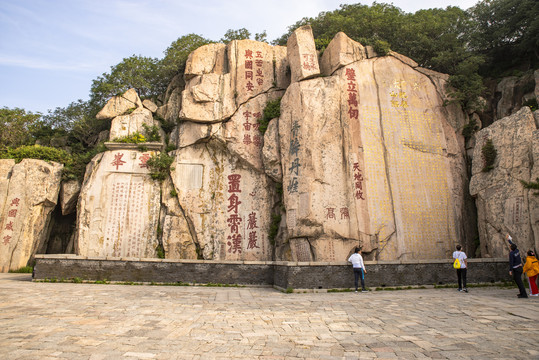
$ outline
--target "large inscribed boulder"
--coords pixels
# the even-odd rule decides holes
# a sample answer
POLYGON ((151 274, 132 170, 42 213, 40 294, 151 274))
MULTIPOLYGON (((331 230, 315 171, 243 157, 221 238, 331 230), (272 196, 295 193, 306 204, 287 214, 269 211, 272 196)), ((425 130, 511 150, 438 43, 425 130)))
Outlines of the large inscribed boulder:
POLYGON ((454 177, 450 170, 455 166, 465 170, 464 151, 442 108, 444 103, 430 79, 395 57, 388 56, 355 62, 335 72, 334 76, 303 81, 290 86, 282 100, 279 133, 281 144, 284 195, 291 246, 297 246, 303 260, 344 260, 355 244, 359 244, 376 259, 424 259, 448 257, 457 241, 456 234, 462 234, 464 177, 454 177))
POLYGON ((526 190, 519 180, 534 181, 539 177, 539 166, 537 149, 539 145, 539 132, 532 113, 528 107, 523 107, 519 112, 498 121, 476 133, 476 145, 474 149, 472 168, 472 178, 470 184, 470 192, 476 199, 478 215, 478 223, 482 256, 501 257, 507 254, 507 244, 504 238, 509 233, 522 251, 539 247, 539 232, 537 232, 539 222, 537 197, 533 196, 534 190, 526 190), (482 150, 487 140, 491 140, 497 153, 495 162, 491 171, 483 171, 485 164, 482 150))
POLYGON ((199 248, 204 259, 239 260, 272 260, 272 247, 268 237, 272 208, 274 201, 274 188, 270 180, 262 173, 248 166, 227 151, 221 142, 212 142, 198 144, 177 150, 172 177, 175 188, 178 194, 179 204, 184 211, 187 222, 192 225, 195 233, 193 237, 197 239, 199 248))
POLYGON ((16 165, 13 160, 0 160, 0 246, 0 272, 6 272, 10 270, 15 270, 27 265, 33 258, 36 253, 43 252, 46 248, 48 236, 48 230, 51 214, 58 200, 63 165, 57 163, 31 159, 25 159, 16 165))
POLYGON ((75 249, 76 254, 87 256, 101 256, 147 258, 156 257, 156 249, 158 244, 157 233, 160 210, 160 182, 151 179, 146 162, 154 152, 122 149, 97 154, 87 168, 78 204, 77 225, 78 233, 75 249))
POLYGON ((239 107, 250 99, 265 93, 274 88, 283 89, 289 84, 287 73, 286 51, 284 47, 270 45, 266 43, 249 40, 233 40, 228 45, 218 44, 211 44, 203 46, 190 54, 186 66, 186 87, 182 94, 182 107, 179 115, 180 119, 198 122, 212 123, 223 121, 229 118, 237 111, 239 107))
POLYGON ((318 59, 318 53, 316 50, 311 25, 306 25, 297 29, 292 33, 287 42, 287 56, 289 61, 291 72, 291 83, 292 83, 320 75, 320 69, 318 59))

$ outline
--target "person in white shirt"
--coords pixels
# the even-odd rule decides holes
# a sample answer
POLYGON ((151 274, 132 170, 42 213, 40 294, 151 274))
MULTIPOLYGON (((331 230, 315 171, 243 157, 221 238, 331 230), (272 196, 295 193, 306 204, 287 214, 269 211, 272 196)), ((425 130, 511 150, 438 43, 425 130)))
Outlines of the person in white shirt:
POLYGON ((453 259, 458 259, 460 263, 460 268, 457 269, 458 287, 458 291, 468 292, 466 287, 467 265, 467 257, 465 253, 461 249, 461 245, 456 245, 456 251, 453 252, 453 259))
POLYGON ((358 280, 361 279, 362 292, 367 292, 365 286, 364 275, 366 271, 361 254, 361 248, 357 247, 355 249, 355 253, 349 257, 348 262, 352 263, 353 267, 354 275, 355 279, 354 283, 355 287, 355 291, 358 292, 358 280))

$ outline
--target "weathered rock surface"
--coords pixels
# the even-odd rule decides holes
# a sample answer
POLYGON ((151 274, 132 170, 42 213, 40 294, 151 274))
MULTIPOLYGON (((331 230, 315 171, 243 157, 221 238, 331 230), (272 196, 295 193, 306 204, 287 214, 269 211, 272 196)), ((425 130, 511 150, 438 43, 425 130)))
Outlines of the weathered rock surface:
POLYGON ((320 75, 320 69, 318 59, 318 53, 315 46, 311 25, 306 25, 297 29, 292 33, 287 42, 287 54, 291 72, 291 83, 292 83, 320 75))
POLYGON ((323 75, 329 76, 336 70, 351 63, 362 60, 366 58, 365 48, 359 43, 351 39, 342 32, 338 32, 324 51, 320 63, 320 68, 323 75))
POLYGON ((281 159, 280 146, 278 122, 278 118, 271 120, 264 135, 264 143, 262 151, 262 160, 264 169, 267 175, 277 182, 282 183, 282 172, 281 159))
POLYGON ((239 260, 272 260, 272 249, 268 236, 274 199, 274 187, 265 175, 245 165, 226 150, 221 142, 212 141, 195 145, 177 150, 172 179, 178 195, 179 205, 184 211, 187 222, 192 225, 200 252, 204 259, 239 260))
POLYGON ((217 139, 222 139, 226 144, 228 150, 233 154, 245 161, 251 166, 261 172, 264 172, 264 168, 262 156, 262 150, 264 143, 264 136, 259 130, 259 120, 263 115, 263 111, 268 101, 271 101, 283 95, 283 91, 272 91, 268 93, 263 93, 249 100, 244 104, 239 107, 237 112, 231 118, 231 119, 223 124, 221 133, 217 133, 217 139))
POLYGON ((144 107, 145 108, 149 110, 153 113, 155 113, 156 112, 158 108, 156 104, 150 100, 146 99, 142 102, 142 103, 144 107))
POLYGON ((288 232, 291 242, 293 256, 303 260, 343 260, 354 246, 360 244, 377 259, 421 259, 446 257, 452 250, 458 234, 464 234, 463 201, 466 184, 464 176, 451 176, 451 169, 456 167, 465 173, 464 151, 442 108, 443 102, 430 79, 393 56, 359 61, 339 70, 332 77, 308 80, 292 84, 283 97, 279 122, 283 176, 284 198, 287 211, 288 232))
POLYGON ((500 98, 496 104, 496 119, 501 119, 512 114, 517 112, 522 107, 527 95, 532 96, 535 94, 528 89, 533 89, 537 84, 534 74, 526 74, 520 77, 513 76, 504 78, 497 84, 496 90, 495 99, 500 98))
POLYGON ((160 183, 150 178, 146 162, 153 153, 152 151, 119 150, 107 151, 97 155, 88 166, 81 191, 78 206, 77 226, 78 234, 75 246, 75 251, 78 255, 147 258, 156 257, 156 250, 158 243, 157 233, 160 211, 160 183))
POLYGON ((285 48, 278 46, 271 46, 265 43, 248 40, 233 40, 228 45, 218 44, 206 45, 196 50, 189 56, 186 66, 186 88, 182 93, 181 110, 179 115, 180 119, 196 122, 213 123, 227 120, 237 111, 239 107, 250 99, 267 92, 273 88, 285 88, 289 83, 285 48))
MULTIPOLYGON (((170 139, 177 145, 171 179, 157 185, 138 161, 147 155, 125 145, 118 145, 94 159, 88 170, 79 201, 77 254, 93 256, 156 257, 158 245, 162 245, 167 258, 239 260, 283 260, 318 261, 345 260, 355 246, 361 245, 368 259, 409 260, 449 257, 456 243, 472 244, 474 237, 474 216, 469 214, 469 196, 464 141, 461 131, 468 118, 457 105, 443 106, 447 96, 448 75, 420 68, 413 60, 393 52, 382 58, 340 32, 330 44, 319 61, 311 28, 306 26, 294 31, 285 48, 249 40, 203 46, 191 53, 186 64, 185 86, 177 76, 167 91, 165 104, 156 110, 157 115, 180 122, 170 139), (259 132, 258 122, 268 101, 282 96, 281 117, 271 120, 264 136, 259 132), (270 228, 279 230, 274 240, 269 238, 270 228)), ((130 114, 115 113, 111 130, 111 139, 142 131, 142 124, 156 125, 149 110, 140 106, 130 114)))
POLYGON ((177 195, 170 179, 167 179, 162 186, 162 200, 164 211, 161 212, 161 228, 163 229, 162 240, 163 248, 165 252, 165 257, 169 259, 198 259, 196 235, 184 216, 184 210, 180 207, 177 195))
POLYGON ((231 84, 230 74, 212 74, 196 76, 188 81, 186 88, 182 93, 182 107, 179 115, 180 119, 198 122, 210 122, 222 121, 231 116, 235 110, 235 106, 231 84))
POLYGON ((0 269, 2 273, 11 270, 15 270, 27 265, 33 258, 36 253, 45 251, 48 237, 48 226, 52 212, 57 203, 63 165, 57 163, 31 159, 25 159, 16 165, 13 160, 0 160, 0 223, 1 227, 0 244, 0 269))
POLYGON ((60 192, 60 203, 62 215, 67 215, 75 212, 81 187, 80 181, 76 180, 70 180, 68 181, 63 181, 61 185, 60 192))
POLYGON ((472 178, 470 184, 470 192, 476 199, 478 215, 478 223, 482 256, 501 257, 507 255, 507 245, 504 239, 505 235, 509 233, 522 251, 539 246, 539 230, 538 199, 532 195, 533 190, 526 190, 518 180, 535 181, 539 174, 538 157, 539 139, 537 127, 533 114, 528 107, 524 107, 517 113, 497 121, 477 133, 472 166, 472 178), (482 149, 487 139, 491 139, 497 152, 496 159, 493 170, 483 173, 484 164, 482 149))
POLYGON ((110 138, 110 142, 120 138, 139 133, 144 135, 146 131, 145 126, 149 128, 153 126, 158 126, 160 130, 161 141, 163 141, 165 135, 163 131, 161 130, 159 122, 153 119, 152 112, 145 108, 138 108, 131 113, 126 115, 121 115, 114 118, 111 123, 110 138))
POLYGON ((119 96, 115 96, 110 99, 105 106, 96 116, 97 119, 111 119, 115 117, 123 114, 127 111, 134 108, 139 108, 143 107, 142 103, 138 95, 134 89, 129 89, 123 94, 119 96))
POLYGON ((221 43, 214 43, 202 46, 190 53, 186 62, 185 71, 185 77, 188 79, 207 74, 217 74, 221 75, 228 72, 226 58, 226 45, 221 43))

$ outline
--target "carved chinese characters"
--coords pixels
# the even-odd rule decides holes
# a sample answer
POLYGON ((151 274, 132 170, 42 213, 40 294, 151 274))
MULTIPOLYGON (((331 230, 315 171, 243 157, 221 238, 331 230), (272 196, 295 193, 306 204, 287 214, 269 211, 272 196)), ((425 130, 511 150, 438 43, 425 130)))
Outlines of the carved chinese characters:
MULTIPOLYGON (((300 242, 303 249, 306 241, 312 244, 326 233, 326 242, 343 241, 352 247, 358 242, 355 207, 352 207, 352 190, 348 170, 348 155, 345 151, 341 117, 341 95, 340 88, 343 83, 337 77, 314 79, 291 84, 281 102, 281 116, 279 120, 279 129, 283 175, 284 200, 287 211, 287 222, 290 239, 303 238, 300 242)), ((314 250, 316 262, 344 258, 346 254, 336 253, 337 249, 333 247, 326 252, 314 250)))
POLYGON ((238 110, 231 119, 223 124, 222 131, 215 131, 215 137, 223 137, 227 144, 229 150, 258 170, 264 171, 264 167, 262 157, 263 135, 259 129, 259 120, 262 116, 262 114, 267 102, 282 96, 283 91, 270 91, 269 93, 259 95, 249 100, 244 104, 238 108, 238 110))
POLYGON ((218 143, 211 143, 195 145, 177 151, 175 167, 172 176, 179 202, 189 222, 193 224, 202 255, 205 259, 238 260, 270 260, 272 255, 271 246, 268 237, 273 201, 273 187, 265 174, 245 166, 232 154, 224 151, 218 143), (196 188, 182 173, 193 162, 197 163, 202 180, 196 188))
MULTIPOLYGON (((357 120, 350 117, 351 141, 356 143, 359 151, 355 153, 356 145, 351 148, 354 160, 352 173, 359 225, 367 245, 372 246, 372 239, 376 236, 378 242, 374 245, 377 256, 381 259, 410 258, 432 258, 443 257, 455 236, 456 214, 449 211, 460 199, 452 197, 452 180, 449 170, 450 161, 446 156, 447 138, 444 132, 447 121, 440 110, 442 101, 429 80, 408 66, 391 57, 361 61, 340 71, 345 79, 352 68, 358 74, 359 116, 357 120), (359 135, 361 142, 357 143, 354 135, 359 135), (381 107, 371 106, 378 103, 381 107)), ((461 189, 463 184, 454 184, 461 189)), ((457 160, 462 161, 462 155, 457 160)))
POLYGON ((291 73, 291 81, 292 83, 313 77, 320 74, 320 70, 318 60, 318 54, 315 45, 311 25, 306 25, 297 29, 292 33, 287 42, 287 54, 290 65, 291 73))
POLYGON ((96 256, 131 257, 142 258, 155 256, 157 244, 157 229, 160 207, 160 184, 150 178, 146 162, 154 152, 143 152, 125 149, 119 149, 101 154, 93 160, 94 166, 88 175, 90 177, 81 191, 81 199, 79 205, 80 211, 78 219, 79 232, 77 248, 77 253, 81 255, 96 256))
POLYGON ((14 222, 17 216, 18 208, 20 202, 20 198, 15 198, 11 200, 10 206, 7 211, 7 213, 3 217, 7 219, 5 222, 5 226, 2 232, 2 236, 1 243, 5 246, 9 246, 10 243, 13 237, 13 230, 14 222))
POLYGON ((36 253, 43 252, 46 244, 51 213, 56 205, 60 188, 62 165, 53 162, 49 163, 41 160, 25 159, 16 165, 13 160, 0 160, 0 271, 16 270, 28 264, 36 253))
POLYGON ((238 214, 239 213, 238 208, 241 203, 236 193, 241 193, 240 184, 241 175, 237 174, 228 175, 229 184, 228 182, 228 192, 230 196, 228 198, 228 207, 227 211, 229 215, 227 222, 230 232, 227 238, 228 253, 241 254, 242 250, 242 234, 240 234, 239 229, 241 225, 242 219, 238 214))

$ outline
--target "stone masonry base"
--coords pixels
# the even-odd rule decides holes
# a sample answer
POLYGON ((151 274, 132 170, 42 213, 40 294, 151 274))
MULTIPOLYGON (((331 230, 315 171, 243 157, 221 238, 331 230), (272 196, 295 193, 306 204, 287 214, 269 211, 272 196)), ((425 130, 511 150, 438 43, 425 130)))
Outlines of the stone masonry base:
MULTIPOLYGON (((353 287, 354 276, 351 265, 346 262, 299 262, 263 261, 221 261, 199 260, 140 259, 128 258, 93 258, 71 255, 36 255, 36 262, 34 270, 34 280, 69 280, 77 278, 83 281, 91 281, 104 280, 116 282, 171 283, 247 285, 255 285, 272 286, 283 289, 340 289, 353 287)), ((456 284, 457 278, 450 259, 439 260, 395 261, 367 261, 365 265, 367 272, 365 279, 367 287, 456 284)), ((490 283, 510 280, 508 273, 508 261, 504 259, 468 259, 467 283, 490 283)))

